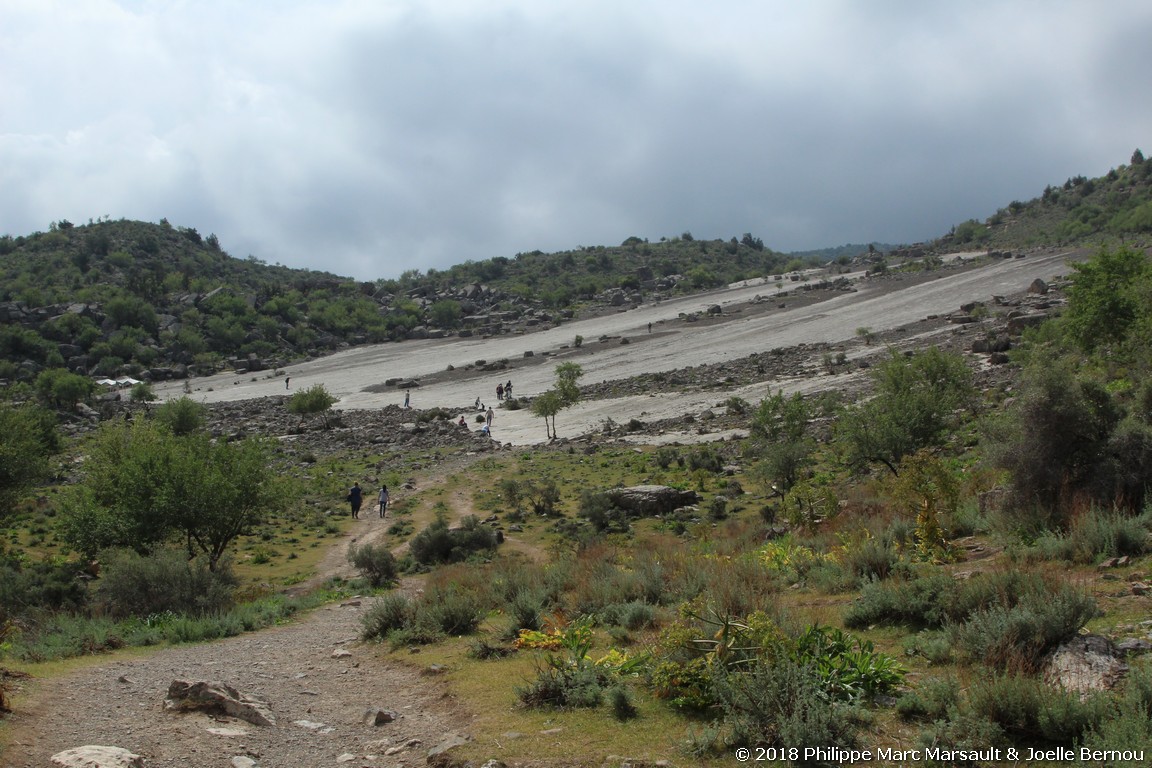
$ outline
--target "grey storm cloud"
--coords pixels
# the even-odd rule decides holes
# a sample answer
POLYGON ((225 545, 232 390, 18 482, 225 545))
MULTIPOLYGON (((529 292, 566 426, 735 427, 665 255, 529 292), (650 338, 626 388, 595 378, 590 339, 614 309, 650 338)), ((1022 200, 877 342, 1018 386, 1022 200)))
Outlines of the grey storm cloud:
POLYGON ((909 242, 938 236, 965 218, 984 218, 1013 199, 1027 199, 1072 175, 1102 175, 1144 144, 1152 121, 1152 7, 1140 0, 1106 2, 814 2, 527 0, 371 0, 162 3, 146 0, 0 1, 0 232, 25 235, 63 217, 78 223, 102 216, 160 220, 216 233, 230 254, 370 279, 536 249, 551 250, 692 232, 698 237, 729 237, 751 231, 777 251, 873 241, 909 242))

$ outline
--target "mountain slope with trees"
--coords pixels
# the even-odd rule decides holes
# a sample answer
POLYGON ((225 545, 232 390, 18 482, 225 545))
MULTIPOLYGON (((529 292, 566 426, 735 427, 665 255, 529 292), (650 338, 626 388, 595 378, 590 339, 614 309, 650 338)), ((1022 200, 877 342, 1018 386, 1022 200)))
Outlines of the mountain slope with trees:
MULTIPOLYGON (((553 253, 534 251, 457 264, 447 269, 409 270, 397 278, 364 283, 324 272, 269 265, 254 256, 239 260, 228 255, 214 234, 203 237, 194 228, 106 218, 83 225, 54 221, 48 232, 0 237, 0 380, 31 381, 47 370, 66 370, 74 375, 179 378, 231 368, 251 372, 351 345, 455 333, 503 333, 519 322, 522 328, 559 322, 589 307, 651 300, 662 295, 698 291, 832 261, 846 265, 862 253, 874 257, 890 246, 848 246, 794 254, 775 252, 751 232, 728 239, 697 240, 689 231, 654 242, 633 235, 617 246, 589 246, 553 253)), ((1094 180, 1078 176, 1026 203, 1014 201, 983 222, 966 220, 923 251, 1085 244, 1116 237, 1141 238, 1152 232, 1152 166, 1137 149, 1129 162, 1094 180)))

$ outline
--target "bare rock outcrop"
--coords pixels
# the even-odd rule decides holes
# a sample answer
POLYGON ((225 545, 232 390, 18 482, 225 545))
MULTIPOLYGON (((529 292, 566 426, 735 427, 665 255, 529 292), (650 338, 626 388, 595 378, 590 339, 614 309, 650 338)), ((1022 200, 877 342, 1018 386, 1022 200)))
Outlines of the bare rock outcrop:
POLYGON ((63 768, 145 768, 144 759, 140 756, 120 747, 95 745, 88 745, 55 753, 51 758, 51 765, 63 768))
POLYGON ((1122 659, 1122 654, 1110 640, 1102 636, 1089 634, 1073 638, 1056 649, 1047 662, 1043 671, 1043 677, 1046 682, 1083 695, 1091 692, 1111 690, 1126 676, 1129 667, 1122 659))
POLYGON ((678 489, 669 486, 653 485, 644 485, 611 489, 605 493, 613 505, 636 515, 647 516, 667 514, 678 508, 698 503, 699 497, 695 491, 678 489))
POLYGON ((164 706, 166 711, 203 710, 217 712, 261 726, 271 726, 275 724, 275 717, 266 702, 241 693, 226 683, 218 681, 199 681, 175 680, 170 684, 164 706))

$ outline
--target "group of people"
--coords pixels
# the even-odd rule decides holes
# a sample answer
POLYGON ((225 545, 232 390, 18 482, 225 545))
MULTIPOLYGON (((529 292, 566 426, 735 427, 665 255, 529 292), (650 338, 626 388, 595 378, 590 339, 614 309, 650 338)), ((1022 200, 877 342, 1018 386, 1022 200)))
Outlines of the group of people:
MULTIPOLYGON (((359 513, 362 506, 363 498, 363 492, 358 482, 355 482, 346 497, 351 507, 351 515, 353 519, 359 519, 359 513)), ((380 518, 385 518, 387 507, 389 500, 389 491, 386 484, 382 484, 378 496, 378 510, 380 518)))
MULTIPOLYGON (((481 401, 480 397, 476 397, 474 406, 477 410, 485 412, 485 423, 481 431, 484 434, 489 434, 494 417, 494 410, 490 405, 485 411, 485 406, 481 401)), ((511 397, 511 380, 507 384, 497 385, 497 397, 501 400, 511 397)), ((466 426, 465 418, 462 414, 458 423, 461 426, 466 426)))
POLYGON ((498 401, 502 401, 505 399, 512 399, 512 389, 513 385, 510 379, 504 384, 498 384, 496 387, 496 394, 498 401))

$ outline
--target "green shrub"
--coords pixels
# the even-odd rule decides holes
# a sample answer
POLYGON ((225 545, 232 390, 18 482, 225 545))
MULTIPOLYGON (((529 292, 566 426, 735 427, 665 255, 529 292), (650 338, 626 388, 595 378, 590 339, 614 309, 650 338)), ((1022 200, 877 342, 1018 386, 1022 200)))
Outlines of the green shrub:
POLYGON ((655 625, 657 617, 655 607, 641 601, 632 601, 632 602, 607 605, 601 611, 599 615, 600 620, 605 624, 623 627, 632 631, 649 628, 655 625))
MULTIPOLYGON (((1134 670, 1127 679, 1113 711, 1098 724, 1089 729, 1083 740, 1083 746, 1093 750, 1143 750, 1145 755, 1152 754, 1152 670, 1144 666, 1134 670)), ((1090 764, 1112 767, 1129 766, 1130 762, 1110 758, 1090 764)))
POLYGON ((774 662, 761 662, 736 671, 717 669, 712 686, 725 727, 729 730, 729 745, 783 747, 806 745, 848 748, 856 743, 856 726, 844 713, 843 709, 824 694, 822 682, 811 666, 780 658, 774 662))
POLYGON ((170 611, 174 613, 200 616, 229 609, 234 601, 234 590, 237 583, 227 562, 222 560, 214 573, 200 557, 189 561, 185 552, 174 550, 160 550, 149 556, 142 556, 130 550, 109 550, 101 554, 103 569, 96 596, 106 607, 108 614, 114 617, 136 616, 141 617, 170 611))
POLYGON ((506 606, 506 612, 510 620, 509 630, 514 634, 523 629, 537 631, 542 628, 542 618, 547 605, 548 599, 543 591, 525 587, 518 590, 506 606))
POLYGON ((955 588, 955 583, 949 574, 937 572, 908 580, 888 581, 884 582, 872 581, 862 587, 860 595, 847 609, 844 616, 845 627, 861 628, 876 624, 902 624, 914 627, 937 627, 942 625, 945 617, 943 611, 946 598, 955 588))
POLYGON ((904 639, 903 646, 906 655, 923 657, 931 664, 937 665, 950 663, 952 659, 952 642, 949 632, 940 630, 925 630, 904 639))
POLYGON ((414 624, 432 628, 446 635, 455 636, 468 634, 474 631, 484 616, 484 610, 479 597, 473 592, 452 584, 426 591, 415 607, 414 624))
POLYGON ((996 677, 976 683, 969 692, 968 706, 974 714, 996 724, 1007 736, 1023 742, 1071 746, 1078 743, 1089 730, 1098 726, 1106 716, 1108 709, 1107 698, 1102 695, 1090 696, 1082 700, 1076 693, 1050 687, 1042 681, 1032 677, 1010 675, 996 677))
POLYGON ((964 623, 954 627, 952 632, 956 648, 970 660, 982 662, 1000 670, 1035 672, 1046 653, 1062 642, 1076 635, 1086 622, 1099 613, 1093 597, 1070 585, 1065 585, 1057 591, 1032 593, 1013 606, 999 605, 974 612, 964 623))
POLYGON ((897 700, 896 709, 901 718, 907 721, 932 722, 945 719, 959 704, 960 694, 960 684, 953 678, 931 678, 923 681, 915 688, 905 692, 897 700))
POLYGON ((710 501, 708 507, 708 518, 714 521, 720 521, 726 519, 728 515, 728 503, 726 498, 722 496, 714 496, 710 501))
POLYGON ((172 433, 178 435, 186 435, 198 431, 203 428, 206 418, 206 407, 185 396, 164 403, 155 410, 155 418, 161 423, 167 426, 172 433))
POLYGON ((859 579, 879 581, 888 578, 899 561, 900 555, 893 541, 884 537, 868 536, 853 544, 844 547, 840 560, 841 564, 846 571, 859 579))
POLYGON ((998 638, 1009 644, 1001 649, 1005 651, 1019 643, 1038 642, 1041 648, 1070 636, 1095 612, 1094 602, 1079 590, 1054 578, 1027 571, 1003 570, 979 575, 959 583, 946 573, 932 572, 911 578, 865 583, 860 595, 845 612, 844 621, 849 628, 866 627, 875 624, 901 624, 921 628, 953 627, 954 641, 970 643, 969 651, 988 642, 984 649, 991 651, 998 638), (1043 638, 1009 640, 1029 628, 1043 632, 1043 638), (993 636, 979 634, 994 628, 989 624, 1000 624, 999 631, 993 636), (974 620, 978 626, 969 627, 974 620))
POLYGON ((423 565, 456 562, 461 561, 480 551, 496 549, 497 544, 495 532, 479 523, 475 516, 464 517, 459 529, 449 529, 445 517, 439 516, 434 522, 414 536, 410 543, 410 553, 415 561, 423 565))
POLYGON ((723 467, 723 458, 715 449, 708 446, 702 446, 690 452, 687 460, 689 469, 693 471, 700 470, 704 470, 710 472, 720 472, 723 467))
POLYGON ((5 624, 8 619, 38 608, 73 610, 83 607, 88 599, 84 585, 76 576, 74 564, 55 564, 48 562, 32 563, 13 557, 2 557, 0 561, 0 625, 5 624))
POLYGON ((516 689, 517 696, 524 705, 531 708, 595 708, 602 702, 605 686, 608 682, 604 673, 591 664, 574 665, 547 663, 538 668, 536 678, 525 685, 516 689))
POLYGON ((484 660, 504 658, 516 652, 515 647, 493 645, 482 638, 476 638, 469 643, 468 652, 468 657, 478 660, 484 660))
POLYGON ((673 463, 677 462, 679 455, 678 451, 672 447, 665 446, 659 448, 654 452, 653 457, 654 461, 660 469, 668 469, 673 463))
POLYGON ((403 628, 411 622, 414 612, 410 600, 404 595, 397 593, 387 593, 373 603, 363 617, 361 637, 366 640, 384 640, 393 632, 403 628))
POLYGON ((1034 543, 1033 550, 1047 559, 1057 559, 1084 564, 1092 563, 1102 558, 1140 555, 1147 551, 1149 530, 1148 525, 1149 518, 1146 514, 1136 517, 1124 515, 1117 511, 1109 511, 1093 508, 1090 512, 1075 519, 1068 533, 1047 532, 1038 537, 1034 543))
POLYGON ((621 686, 612 689, 609 693, 610 704, 614 718, 619 721, 627 721, 636 718, 639 714, 637 709, 633 702, 627 689, 621 686))
POLYGON ((368 543, 360 546, 352 545, 348 551, 348 559, 363 577, 367 579, 372 587, 378 588, 395 582, 397 575, 397 567, 395 558, 386 546, 368 543))
POLYGON ((625 532, 629 529, 628 517, 624 512, 614 507, 607 493, 588 489, 581 489, 577 513, 580 518, 586 519, 596 531, 601 533, 610 531, 625 532))

